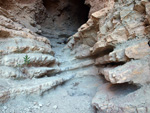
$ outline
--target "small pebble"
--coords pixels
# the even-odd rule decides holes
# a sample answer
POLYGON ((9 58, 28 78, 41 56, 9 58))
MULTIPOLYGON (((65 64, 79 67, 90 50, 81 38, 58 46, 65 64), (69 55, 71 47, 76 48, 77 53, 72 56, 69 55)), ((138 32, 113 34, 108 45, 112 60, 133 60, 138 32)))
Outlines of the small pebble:
POLYGON ((5 111, 7 108, 7 106, 2 107, 4 108, 5 111))
POLYGON ((27 108, 25 109, 24 110, 24 111, 29 112, 29 109, 27 108))
POLYGON ((57 109, 59 107, 56 105, 52 107, 55 109, 57 109))
POLYGON ((37 102, 33 102, 34 106, 35 105, 39 104, 37 102))
POLYGON ((40 104, 38 105, 41 107, 44 105, 40 104))
POLYGON ((40 109, 40 107, 36 105, 36 106, 33 107, 36 109, 40 109))
POLYGON ((49 103, 45 106, 49 107, 50 105, 50 103, 49 103))

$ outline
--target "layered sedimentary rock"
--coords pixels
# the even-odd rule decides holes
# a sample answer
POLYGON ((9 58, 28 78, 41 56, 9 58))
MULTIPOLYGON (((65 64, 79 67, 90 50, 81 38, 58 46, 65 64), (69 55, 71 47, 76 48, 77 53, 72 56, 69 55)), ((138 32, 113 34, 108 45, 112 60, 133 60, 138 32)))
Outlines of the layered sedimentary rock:
MULTIPOLYGON (((72 39, 72 44, 70 43, 69 42, 68 47, 74 47, 75 49, 75 44, 79 42, 82 44, 82 47, 87 47, 81 51, 88 51, 86 53, 86 55, 84 52, 81 54, 80 52, 80 57, 91 56, 92 56, 96 57, 95 61, 95 65, 96 65, 100 68, 99 73, 103 73, 106 78, 110 77, 117 77, 116 75, 110 72, 110 73, 106 71, 107 74, 104 74, 104 70, 108 68, 113 71, 116 67, 118 67, 117 69, 122 66, 127 65, 127 69, 131 67, 129 62, 137 62, 141 60, 142 65, 144 64, 148 66, 143 66, 145 69, 149 67, 149 64, 144 63, 144 61, 148 63, 150 50, 148 44, 147 44, 149 40, 149 21, 148 23, 149 17, 148 6, 149 2, 147 1, 140 1, 142 2, 137 1, 133 2, 134 1, 119 1, 117 2, 111 1, 108 3, 108 7, 106 7, 92 14, 91 18, 83 25, 79 28, 78 33, 75 34, 72 39), (89 46, 89 49, 85 49, 88 48, 89 46)), ((131 81, 134 81, 134 79, 130 80, 125 80, 125 76, 126 75, 122 75, 123 79, 124 78, 122 81, 120 77, 119 77, 121 82, 118 83, 123 83, 131 81)), ((110 78, 110 82, 114 84, 118 82, 112 82, 110 78)), ((121 76, 120 72, 119 72, 117 76, 121 76)), ((149 74, 149 70, 145 71, 149 74)), ((132 68, 136 69, 136 64, 135 67, 132 68)), ((139 74, 135 74, 136 77, 139 74)), ((80 47, 77 47, 77 51, 78 49, 80 47)), ((133 71, 131 68, 131 72, 133 71)), ((131 76, 133 75, 128 74, 131 76)))
MULTIPOLYGON (((95 62, 96 67, 97 66, 98 70, 100 76, 104 76, 106 80, 110 82, 109 84, 116 84, 116 89, 111 88, 106 88, 108 84, 104 84, 94 98, 92 104, 97 108, 99 113, 121 112, 144 112, 144 113, 148 112, 149 101, 146 101, 144 98, 140 101, 139 97, 133 95, 137 94, 141 96, 144 95, 144 90, 149 90, 148 85, 149 81, 150 71, 150 49, 148 43, 150 37, 149 30, 150 25, 149 18, 149 6, 150 2, 145 0, 140 1, 134 0, 125 1, 121 0, 113 1, 114 0, 107 2, 107 6, 96 12, 92 13, 88 21, 78 29, 78 31, 75 35, 71 37, 70 42, 68 45, 69 48, 74 49, 78 52, 76 57, 82 59, 91 57, 95 62), (130 102, 125 104, 118 102, 123 99, 127 100, 131 97, 134 101, 139 99, 139 101, 134 103, 130 102), (140 89, 132 90, 129 84, 143 85, 140 89), (122 90, 122 84, 127 83, 125 85, 125 89, 122 90), (119 97, 118 97, 114 90, 117 90, 119 97), (78 51, 82 46, 82 52, 78 51), (107 95, 110 96, 110 98, 107 98, 107 95), (118 93, 120 89, 120 94, 118 93), (126 90, 131 90, 129 92, 126 90), (123 97, 120 95, 124 95, 123 97)), ((145 94, 145 98, 149 96, 145 94)))
MULTIPOLYGON (((64 72, 90 66, 94 64, 94 60, 84 60, 84 62, 73 60, 74 56, 67 59, 65 57, 65 61, 59 59, 55 57, 56 51, 54 52, 51 47, 51 44, 48 38, 49 38, 52 32, 53 38, 59 38, 69 36, 74 33, 79 26, 85 22, 85 18, 89 18, 85 15, 88 15, 88 8, 86 13, 78 11, 77 13, 76 9, 80 9, 84 5, 83 2, 77 1, 60 1, 62 2, 35 0, 30 1, 20 0, 8 0, 4 1, 0 1, 0 81, 1 79, 0 88, 1 89, 0 96, 0 101, 2 102, 13 97, 13 95, 21 94, 26 91, 33 92, 39 92, 43 85, 48 90, 72 78, 77 74, 71 74, 69 75, 61 76, 50 79, 45 78, 56 74, 60 72, 64 72), (74 16, 79 13, 84 18, 79 19, 79 17, 74 18, 74 16), (25 61, 25 56, 28 56, 29 61, 27 65, 25 61), (62 22, 68 20, 68 23, 59 26, 62 22), (72 13, 72 17, 67 17, 65 16, 72 13), (72 29, 71 34, 67 32, 70 28, 72 29), (47 38, 39 35, 40 34, 48 36, 47 38), (73 20, 74 19, 74 25, 70 25, 73 20), (68 30, 61 31, 64 27, 68 30), (28 83, 30 83, 31 88, 28 88, 28 83), (58 3, 60 7, 55 8, 58 3), (62 19, 58 25, 59 18, 62 19), (60 32, 60 35, 54 32, 60 32), (51 11, 51 3, 53 3, 51 11), (71 8, 71 12, 67 11, 71 8), (69 65, 71 61, 73 65, 69 65), (7 81, 11 82, 7 85, 7 81), (56 27, 52 30, 51 27, 56 27), (49 16, 53 13, 53 14, 50 18, 49 16), (73 5, 79 5, 78 7, 73 5), (53 22, 53 18, 55 21, 57 22, 53 22), (48 29, 48 32, 44 31, 48 29), (39 77, 42 80, 38 80, 39 77), (57 24, 57 26, 52 24, 57 24), (31 81, 27 80, 31 79, 31 81)), ((81 76, 89 74, 89 72, 85 70, 86 71, 79 70, 77 76, 81 76)), ((95 67, 91 67, 93 71, 93 74, 99 72, 95 67)), ((67 52, 62 55, 66 54, 71 55, 67 52)))
MULTIPOLYGON (((84 22, 86 17, 84 19, 77 17, 88 12, 82 12, 76 17, 77 9, 80 9, 83 4, 76 7, 73 6, 81 2, 65 0, 60 1, 34 0, 7 0, 3 1, 1 0, 0 3, 0 68, 0 80, 2 81, 0 84, 0 102, 5 102, 9 99, 18 95, 25 94, 42 93, 75 77, 94 76, 99 75, 102 82, 100 83, 96 94, 92 101, 92 105, 97 108, 97 113, 111 113, 115 112, 124 113, 124 112, 131 113, 144 113, 149 112, 149 108, 150 102, 149 98, 150 66, 150 48, 147 44, 150 38, 150 2, 147 0, 100 0, 85 0, 86 5, 90 6, 89 18, 88 21, 79 28, 77 34, 76 29, 84 22), (53 51, 50 45, 54 46, 59 39, 60 38, 67 38, 69 39, 62 42, 57 42, 61 45, 69 41, 61 53, 58 48, 53 47, 53 51), (27 54, 30 60, 29 64, 25 64, 24 58, 27 54), (52 43, 47 39, 53 39, 52 43), (72 35, 74 32, 75 34, 68 38, 68 36, 72 35), (55 74, 57 76, 50 77, 55 74)), ((63 46, 59 46, 61 51, 63 46)))
MULTIPOLYGON (((1 36, 0 43, 1 47, 0 49, 1 57, 0 61, 1 69, 1 74, 5 79, 5 76, 9 77, 13 76, 17 77, 17 71, 25 70, 26 66, 22 64, 24 64, 24 58, 27 54, 30 59, 30 67, 35 67, 33 66, 39 67, 43 66, 47 67, 48 65, 53 64, 55 63, 55 59, 53 56, 53 52, 52 52, 49 40, 44 37, 39 36, 34 33, 28 29, 21 26, 20 28, 14 25, 16 24, 21 25, 17 23, 12 21, 12 20, 5 18, 6 19, 5 20, 1 22, 5 25, 3 26, 1 26, 1 36), (10 73, 6 73, 4 72, 6 68, 8 69, 7 71, 11 70, 10 73), (10 28, 6 28, 8 27, 7 25, 11 26, 11 30, 10 28), (19 70, 17 70, 17 68, 22 68, 19 70), (6 22, 6 26, 5 24, 6 22)), ((1 15, 2 18, 4 18, 4 17, 5 16, 1 15)), ((26 72, 18 72, 21 73, 21 74, 24 73, 26 72)), ((23 75, 19 75, 21 76, 23 75)))

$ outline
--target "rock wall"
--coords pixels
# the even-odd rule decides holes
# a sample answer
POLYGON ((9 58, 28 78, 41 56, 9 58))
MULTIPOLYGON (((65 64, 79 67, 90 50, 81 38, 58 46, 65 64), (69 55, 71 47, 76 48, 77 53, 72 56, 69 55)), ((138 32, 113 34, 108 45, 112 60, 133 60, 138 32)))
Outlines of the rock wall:
POLYGON ((105 8, 91 14, 91 16, 88 21, 79 28, 77 33, 71 37, 70 36, 70 41, 66 47, 76 50, 76 58, 84 59, 89 58, 94 59, 96 65, 99 71, 98 72, 100 76, 104 76, 106 80, 111 83, 106 83, 98 88, 98 91, 92 102, 97 109, 99 113, 108 113, 117 112, 121 113, 128 112, 141 112, 145 113, 149 111, 149 103, 150 105, 149 99, 147 100, 148 95, 143 92, 147 91, 149 86, 150 66, 150 47, 148 46, 148 42, 150 37, 149 26, 150 28, 149 6, 150 2, 145 0, 137 1, 139 0, 128 0, 130 1, 118 0, 116 1, 110 0, 105 8), (140 88, 135 90, 131 89, 132 85, 125 85, 125 83, 132 84, 140 85, 140 88), (125 87, 121 87, 123 83, 125 87))
POLYGON ((37 23, 36 19, 38 15, 38 19, 39 17, 42 22, 46 17, 46 10, 42 3, 43 3, 42 0, 26 0, 28 1, 22 0, 1 0, 0 3, 1 8, 5 10, 5 12, 9 13, 9 15, 11 14, 11 16, 8 17, 8 15, 4 15, 8 18, 12 18, 11 19, 13 18, 13 21, 15 21, 27 28, 34 32, 39 33, 41 32, 40 27, 37 23))
POLYGON ((108 6, 109 2, 109 0, 85 0, 85 4, 91 7, 90 8, 89 16, 91 16, 91 14, 99 10, 108 6))
POLYGON ((36 17, 38 13, 38 15, 42 12, 43 15, 40 15, 39 18, 44 20, 46 15, 46 10, 44 6, 42 5, 42 1, 35 1, 37 0, 29 1, 17 1, 13 0, 13 1, 6 0, 5 2, 1 4, 1 8, 0 10, 1 14, 0 19, 0 41, 1 49, 0 47, 1 58, 0 62, 1 66, 0 70, 0 75, 4 78, 20 78, 24 77, 26 78, 39 77, 58 69, 57 65, 55 65, 56 63, 53 52, 51 48, 50 42, 47 38, 40 36, 35 33, 39 33, 41 32, 40 27, 41 26, 37 24, 36 17), (28 66, 24 65, 24 58, 27 54, 30 58, 30 65, 28 66), (11 4, 10 6, 8 5, 11 4), (41 71, 38 70, 43 70, 41 71))
MULTIPOLYGON (((1 23, 0 31, 1 29, 0 44, 1 48, 0 49, 1 56, 0 65, 1 65, 0 72, 1 73, 0 75, 5 78, 9 77, 11 78, 16 77, 14 78, 21 77, 28 77, 23 75, 29 75, 26 73, 30 73, 28 68, 24 65, 24 59, 25 55, 28 55, 30 57, 30 61, 31 65, 28 67, 36 67, 40 69, 40 66, 45 66, 45 67, 55 62, 55 58, 53 56, 53 52, 52 52, 49 40, 44 37, 39 36, 25 27, 9 18, 8 19, 5 15, 1 15, 0 20, 1 18, 1 23), (41 62, 41 64, 39 63, 37 62, 41 62)), ((48 68, 47 68, 43 70, 45 70, 46 73, 48 70, 48 68)), ((36 68, 34 73, 38 74, 37 73, 36 68)), ((9 15, 5 13, 8 17, 9 15)), ((42 67, 41 67, 42 69, 44 68, 42 67)))
MULTIPOLYGON (((82 6, 74 7, 74 4, 79 4, 74 0, 72 2, 63 0, 59 1, 35 0, 0 0, 0 82, 0 102, 5 102, 9 99, 18 95, 25 94, 43 93, 75 77, 77 78, 90 75, 93 76, 99 76, 102 81, 95 96, 92 101, 92 105, 96 108, 97 113, 132 113, 148 113, 150 104, 149 94, 150 70, 150 48, 147 44, 150 38, 150 2, 147 0, 99 0, 86 0, 84 3, 90 7, 89 17, 88 21, 79 28, 77 33, 68 38, 68 42, 64 49, 60 53, 59 49, 51 48, 51 45, 55 45, 55 41, 58 41, 58 38, 67 37, 74 33, 76 29, 84 22, 87 17, 83 18, 86 11, 81 12, 82 18, 76 17, 74 13, 82 6), (27 65, 24 64, 24 57, 27 55, 30 59, 30 63, 27 65), (52 38, 52 43, 47 39, 52 38), (72 12, 70 12, 70 7, 72 8, 72 12), (55 75, 54 78, 50 76, 55 75)), ((62 49, 63 47, 59 45, 58 48, 62 49)))
MULTIPOLYGON (((102 9, 92 14, 91 18, 84 24, 79 28, 77 33, 72 37, 70 42, 68 46, 76 49, 78 48, 76 43, 81 43, 84 47, 88 48, 89 46, 88 52, 81 54, 80 52, 80 56, 76 56, 81 58, 93 56, 96 57, 95 60, 95 66, 96 64, 99 69, 99 73, 104 75, 107 80, 114 84, 127 82, 131 81, 134 83, 138 83, 145 82, 147 81, 143 80, 139 77, 136 77, 144 73, 145 77, 149 77, 149 71, 145 69, 148 68, 148 63, 150 51, 148 43, 149 37, 149 2, 144 1, 138 2, 140 1, 135 1, 135 3, 132 1, 125 1, 127 2, 120 1, 116 2, 112 1, 110 1, 108 7, 102 9), (141 64, 141 68, 140 70, 140 65, 131 66, 129 66, 137 63, 141 64), (139 79, 139 82, 133 78, 139 79), (144 71, 142 71, 141 73, 142 67, 144 71), (129 70, 126 72, 127 68, 129 70), (121 71, 118 73, 119 69, 121 71), (140 71, 138 75, 138 70, 140 71)), ((88 49, 84 49, 82 50, 86 50, 88 49)))

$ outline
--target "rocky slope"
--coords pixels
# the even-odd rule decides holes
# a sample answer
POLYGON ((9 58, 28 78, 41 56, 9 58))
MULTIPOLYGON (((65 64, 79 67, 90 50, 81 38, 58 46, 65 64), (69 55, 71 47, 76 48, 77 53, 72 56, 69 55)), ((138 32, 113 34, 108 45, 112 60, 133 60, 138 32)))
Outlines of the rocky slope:
POLYGON ((147 43, 150 38, 150 2, 147 0, 93 0, 71 0, 73 1, 65 0, 58 1, 48 0, 0 0, 0 82, 0 112, 12 112, 21 113, 19 112, 47 113, 47 111, 54 113, 96 113, 149 113, 150 109, 149 89, 150 75, 150 48, 147 43), (26 55, 30 58, 30 63, 26 65, 24 63, 24 58, 26 55), (90 6, 90 12, 88 7, 83 5, 84 1, 86 5, 90 6), (14 109, 14 105, 18 103, 21 103, 14 109), (76 30, 82 23, 83 25, 78 29, 78 33, 76 30), (85 20, 89 17, 87 22, 85 20))

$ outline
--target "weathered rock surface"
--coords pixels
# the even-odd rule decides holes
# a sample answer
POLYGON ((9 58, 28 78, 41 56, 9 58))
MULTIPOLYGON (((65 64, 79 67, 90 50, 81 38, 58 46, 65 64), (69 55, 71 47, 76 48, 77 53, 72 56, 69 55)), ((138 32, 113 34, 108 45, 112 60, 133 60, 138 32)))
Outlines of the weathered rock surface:
POLYGON ((74 77, 71 75, 70 77, 70 75, 68 76, 62 76, 47 78, 37 79, 39 80, 35 79, 31 81, 31 80, 20 81, 22 82, 19 83, 15 81, 9 80, 4 81, 2 80, 1 79, 2 83, 1 85, 0 83, 0 86, 3 86, 5 83, 5 86, 3 87, 1 87, 0 96, 0 102, 7 101, 7 99, 12 98, 13 96, 13 98, 17 96, 22 94, 26 95, 35 94, 40 94, 40 95, 45 92, 51 89, 56 86, 61 84, 66 81, 74 77))
POLYGON ((125 43, 121 44, 116 47, 116 49, 115 49, 107 55, 105 55, 96 59, 95 62, 96 65, 103 64, 115 63, 119 62, 117 63, 122 62, 126 62, 132 59, 136 59, 134 60, 143 58, 148 55, 149 55, 150 51, 148 44, 147 45, 148 40, 146 39, 135 39, 133 40, 128 41, 125 43))
MULTIPOLYGON (((88 21, 83 25, 79 28, 77 33, 71 37, 69 44, 68 42, 68 47, 75 51, 76 50, 78 55, 81 56, 76 58, 86 59, 86 57, 91 58, 95 60, 95 64, 99 71, 99 75, 104 77, 107 81, 111 82, 108 84, 115 84, 117 92, 118 90, 118 97, 114 90, 111 90, 111 86, 109 89, 104 84, 94 98, 92 103, 97 109, 97 113, 102 113, 119 112, 119 113, 126 112, 128 113, 135 112, 133 113, 140 112, 146 113, 148 110, 149 103, 146 99, 140 100, 137 96, 131 98, 134 100, 138 100, 133 102, 129 101, 126 105, 122 100, 123 98, 126 100, 130 100, 131 96, 136 94, 141 96, 144 95, 144 90, 149 90, 150 64, 150 47, 148 46, 148 42, 150 38, 149 29, 150 25, 149 18, 150 20, 149 11, 149 1, 147 0, 137 1, 139 0, 128 0, 126 1, 118 0, 116 1, 103 2, 108 4, 107 6, 96 12, 92 13, 88 21), (126 88, 122 90, 121 86, 125 83, 136 84, 141 85, 140 90, 136 91, 129 96, 127 95, 122 97, 122 92, 131 93, 126 88), (86 48, 81 48, 84 49, 80 52, 78 52, 79 48, 79 44, 86 48), (105 98, 103 97, 108 95, 106 94, 110 95, 110 99, 105 98), (87 50, 87 46, 89 46, 90 49, 87 50), (87 54, 84 53, 85 50, 87 54), (141 103, 145 103, 144 105, 141 103)), ((126 84, 125 85, 130 88, 130 85, 126 84)), ((145 93, 145 98, 147 97, 145 93)))
MULTIPOLYGON (((30 20, 27 19, 25 23, 23 19, 22 20, 23 14, 19 14, 17 13, 19 9, 21 9, 26 6, 26 8, 30 4, 18 2, 12 1, 12 7, 8 7, 11 9, 7 9, 7 4, 9 4, 9 1, 5 1, 5 3, 0 5, 2 5, 0 10, 1 14, 0 19, 0 47, 1 45, 0 52, 0 61, 1 71, 0 73, 1 77, 7 78, 11 77, 15 78, 20 77, 20 78, 25 76, 27 77, 32 75, 28 75, 31 71, 27 72, 26 70, 31 70, 28 68, 32 68, 32 69, 32 73, 36 73, 36 77, 43 76, 41 73, 46 73, 46 72, 51 70, 55 70, 54 66, 49 69, 43 69, 44 72, 39 72, 39 76, 37 70, 33 69, 33 67, 45 67, 45 68, 52 64, 55 64, 55 59, 53 56, 53 52, 50 45, 50 41, 47 38, 37 35, 34 26, 32 30, 31 26, 25 25, 27 23, 28 24, 30 20), (30 58, 30 62, 29 66, 31 67, 27 67, 24 65, 24 58, 26 54, 30 58), (16 15, 16 17, 12 15, 12 14, 16 15), (24 4, 25 6, 22 5, 24 4)), ((25 14, 26 14, 34 16, 34 15, 28 12, 24 13, 25 14)), ((31 6, 27 9, 31 11, 31 6)), ((35 18, 31 17, 32 21, 35 18)), ((31 5, 35 4, 36 4, 35 2, 31 5)), ((40 4, 40 3, 36 3, 38 4, 40 4)), ((27 17, 27 15, 24 16, 27 17)), ((34 75, 31 76, 34 77, 34 75)))
POLYGON ((110 81, 113 84, 121 83, 132 82, 136 84, 144 84, 149 82, 150 81, 149 76, 150 72, 149 68, 150 70, 150 65, 149 60, 150 60, 149 58, 145 59, 147 58, 139 60, 134 60, 127 63, 123 65, 115 67, 116 66, 112 67, 108 67, 100 68, 99 70, 99 74, 103 74, 105 76, 106 80, 110 81))
MULTIPOLYGON (((86 24, 82 25, 78 30, 78 36, 74 35, 73 38, 75 39, 71 39, 73 47, 74 47, 77 51, 79 47, 76 46, 79 42, 84 45, 91 47, 90 52, 83 48, 82 52, 86 51, 87 55, 85 53, 85 56, 93 56, 93 55, 97 57, 95 61, 96 66, 97 65, 107 65, 113 63, 117 65, 117 63, 123 63, 130 62, 132 60, 139 60, 149 56, 150 51, 149 47, 147 43, 148 43, 149 32, 147 32, 147 28, 150 24, 147 21, 149 13, 149 7, 148 9, 149 3, 148 1, 140 1, 142 2, 137 1, 133 2, 134 1, 125 1, 127 2, 119 1, 117 2, 109 1, 109 5, 104 8, 92 14, 92 15, 86 24), (142 13, 145 12, 147 13, 142 13)), ((115 72, 116 67, 117 66, 109 66, 110 69, 115 72)), ((144 69, 148 74, 149 72, 145 70, 147 69, 149 68, 148 64, 145 64, 144 69)), ((105 76, 111 76, 114 74, 108 74, 110 73, 105 74, 103 73, 106 78, 109 78, 105 76)), ((120 76, 124 77, 122 74, 125 72, 119 72, 119 73, 116 71, 120 76)), ((107 66, 103 66, 104 71, 105 70, 109 70, 107 66)), ((117 82, 120 83, 128 82, 126 81, 119 80, 123 82, 117 82)), ((129 81, 134 81, 134 78, 131 77, 133 80, 130 79, 129 81)), ((122 67, 118 65, 117 69, 121 68, 122 67)), ((141 62, 141 67, 142 65, 143 65, 142 61, 145 62, 142 60, 141 62)), ((145 75, 145 72, 141 73, 141 74, 145 75)), ((83 56, 81 51, 80 53, 82 57, 83 56)), ((129 63, 124 65, 122 66, 129 65, 129 63)), ((146 74, 147 78, 150 75, 146 74)), ((128 68, 122 68, 126 70, 128 68)), ((146 80, 143 80, 144 81, 140 83, 143 83, 146 80)), ((114 83, 116 82, 112 81, 110 82, 114 83)), ((140 70, 140 67, 137 68, 140 70)), ((72 45, 68 45, 69 47, 72 45)), ((143 69, 142 66, 141 71, 143 69)), ((128 76, 132 76, 132 74, 130 75, 128 76)), ((147 63, 148 61, 145 60, 147 63)))
POLYGON ((0 102, 3 107, 0 106, 0 112, 14 112, 12 107, 10 105, 11 102, 16 104, 17 101, 22 101, 23 106, 19 106, 15 111, 35 112, 46 113, 50 105, 51 109, 50 112, 57 113, 77 112, 80 113, 90 113, 94 112, 101 113, 149 113, 150 99, 149 101, 150 79, 150 48, 147 44, 150 38, 150 2, 147 0, 89 0, 82 1, 78 0, 63 0, 59 1, 49 0, 0 0, 0 102), (26 100, 38 95, 39 96, 43 96, 44 100, 35 98, 40 104, 31 104, 30 108, 26 108, 27 104, 26 100), (25 65, 24 56, 26 55, 30 58, 30 63, 25 65), (39 102, 46 102, 51 101, 52 106, 49 103, 47 108, 39 102), (82 6, 84 6, 83 2, 90 7, 90 11, 88 15, 89 8, 85 6, 85 10, 82 6), (93 97, 96 87, 99 87, 94 98, 93 97), (82 23, 83 25, 79 28, 77 33, 75 33, 77 29, 82 23), (96 108, 95 112, 90 103, 96 108), (67 80, 71 83, 67 87, 67 80), (88 21, 86 22, 87 16, 89 15, 88 21), (66 108, 71 105, 70 109, 66 108), (16 100, 20 98, 22 100, 16 100), (7 104, 4 107, 3 104, 7 104))
POLYGON ((98 112, 97 113, 132 113, 148 113, 150 109, 149 108, 150 102, 148 97, 149 91, 149 86, 146 86, 141 88, 137 86, 127 84, 113 85, 109 83, 105 83, 105 84, 99 87, 95 96, 92 101, 92 103, 98 110, 98 112))

